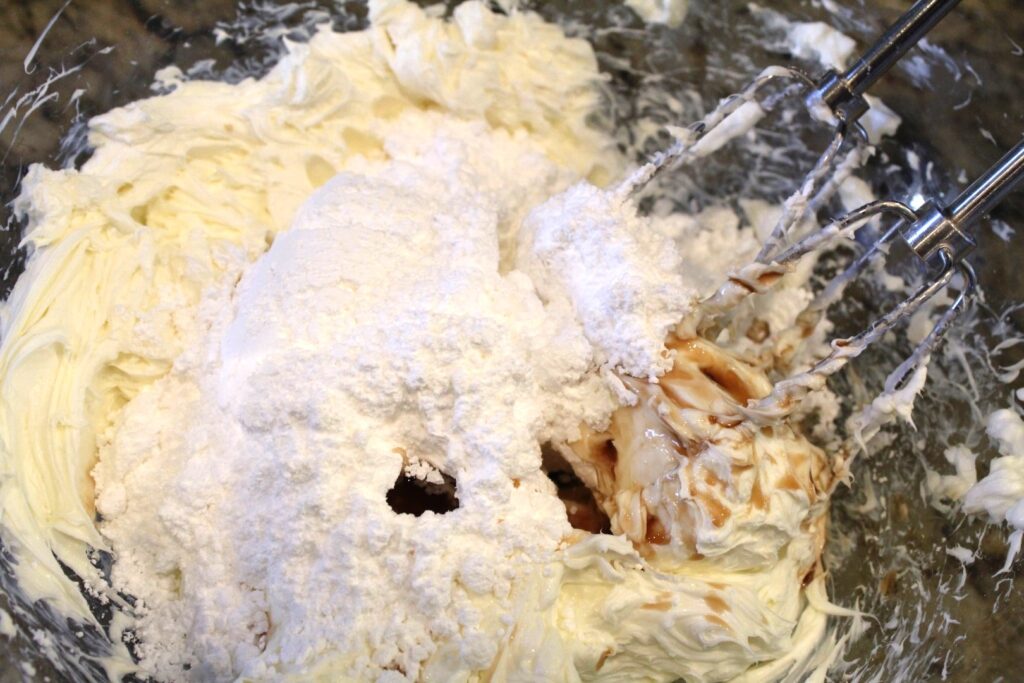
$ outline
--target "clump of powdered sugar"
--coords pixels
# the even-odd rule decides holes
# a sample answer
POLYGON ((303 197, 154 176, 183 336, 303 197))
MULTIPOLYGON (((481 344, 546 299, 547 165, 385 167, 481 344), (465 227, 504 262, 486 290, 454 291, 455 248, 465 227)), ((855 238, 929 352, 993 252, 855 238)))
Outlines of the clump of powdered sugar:
POLYGON ((639 216, 633 203, 620 191, 604 191, 582 182, 536 208, 526 219, 521 236, 524 247, 520 252, 519 268, 531 275, 545 301, 569 304, 583 322, 586 337, 600 353, 602 362, 638 377, 653 377, 669 369, 672 361, 665 353, 664 339, 696 300, 696 291, 684 286, 682 257, 671 240, 654 229, 649 218, 639 216))
POLYGON ((216 679, 300 671, 346 652, 337 671, 361 678, 391 667, 413 678, 430 676, 429 661, 485 668, 512 626, 517 586, 540 565, 551 562, 570 530, 563 506, 541 468, 540 442, 576 437, 580 423, 601 424, 618 404, 598 367, 617 363, 644 377, 658 374, 666 328, 692 299, 678 279, 679 252, 625 205, 616 205, 606 221, 574 204, 613 207, 599 190, 579 186, 527 219, 533 240, 519 258, 530 270, 502 272, 501 235, 515 232, 522 206, 536 205, 570 179, 529 136, 425 111, 404 115, 384 141, 390 160, 355 164, 320 188, 239 283, 209 293, 202 333, 171 374, 144 390, 123 412, 95 473, 104 532, 119 551, 114 583, 140 597, 140 649, 146 669, 165 678, 179 677, 185 664, 201 662, 191 675, 216 679), (402 473, 436 482, 442 472, 456 481, 457 510, 414 517, 389 508, 387 494, 402 473), (540 296, 556 282, 568 282, 572 297, 540 296), (569 219, 575 216, 597 226, 589 237, 569 219))

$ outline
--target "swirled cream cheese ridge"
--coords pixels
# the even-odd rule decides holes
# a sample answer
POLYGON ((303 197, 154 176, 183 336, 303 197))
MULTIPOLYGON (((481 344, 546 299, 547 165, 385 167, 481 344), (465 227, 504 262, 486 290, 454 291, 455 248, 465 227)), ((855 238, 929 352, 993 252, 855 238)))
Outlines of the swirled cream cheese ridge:
MULTIPOLYGON (((788 680, 828 663, 831 644, 820 560, 831 475, 828 456, 789 425, 759 426, 721 416, 771 388, 763 369, 705 340, 679 338, 671 332, 726 270, 757 251, 755 229, 725 208, 694 216, 640 217, 629 198, 601 188, 625 169, 609 137, 586 124, 598 105, 600 77, 591 47, 527 12, 494 15, 480 2, 466 2, 444 20, 400 0, 370 2, 370 29, 342 34, 323 29, 307 44, 295 44, 266 78, 233 84, 197 81, 95 118, 89 127, 94 153, 80 170, 30 169, 15 208, 27 221, 28 267, 3 309, 0 355, 0 497, 3 542, 15 558, 20 588, 69 618, 107 630, 114 643, 100 664, 111 679, 132 671, 161 680, 727 681, 788 680), (548 463, 559 456, 592 493, 598 529, 573 528, 548 463), (402 483, 447 504, 413 513, 401 508, 402 483), (112 608, 113 623, 102 623, 60 564, 82 579, 87 593, 112 608), (109 578, 97 569, 95 550, 114 557, 109 578)), ((771 324, 760 318, 742 343, 763 350, 796 316, 807 296, 796 278, 768 300, 771 324)))

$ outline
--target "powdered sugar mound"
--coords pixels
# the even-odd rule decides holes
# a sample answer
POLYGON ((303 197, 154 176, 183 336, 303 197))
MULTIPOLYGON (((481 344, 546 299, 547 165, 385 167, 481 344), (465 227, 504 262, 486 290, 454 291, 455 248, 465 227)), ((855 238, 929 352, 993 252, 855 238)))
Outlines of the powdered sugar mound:
MULTIPOLYGON (((235 288, 216 290, 207 332, 170 373, 127 406, 96 472, 104 532, 119 550, 114 582, 142 598, 141 650, 147 671, 176 680, 187 662, 202 680, 296 672, 328 662, 344 677, 367 678, 391 668, 416 679, 487 667, 514 620, 512 591, 541 564, 552 562, 569 530, 564 508, 541 467, 541 442, 576 437, 581 423, 601 424, 617 404, 597 370, 597 355, 570 306, 541 302, 530 279, 518 271, 501 274, 500 234, 510 231, 520 202, 536 204, 565 177, 530 138, 428 112, 409 116, 389 147, 392 159, 340 174, 318 190, 235 288), (458 508, 445 514, 399 515, 388 505, 388 493, 402 473, 437 482, 442 472, 457 482, 458 508)), ((588 244, 599 264, 612 261, 622 244, 588 244)))
POLYGON ((521 234, 518 267, 533 278, 542 297, 552 303, 569 302, 582 322, 588 340, 596 347, 604 363, 638 377, 653 378, 672 367, 664 346, 667 333, 695 303, 697 293, 684 285, 682 259, 675 243, 650 226, 650 220, 638 215, 632 202, 618 192, 603 191, 587 183, 580 183, 536 208, 525 221, 521 234))

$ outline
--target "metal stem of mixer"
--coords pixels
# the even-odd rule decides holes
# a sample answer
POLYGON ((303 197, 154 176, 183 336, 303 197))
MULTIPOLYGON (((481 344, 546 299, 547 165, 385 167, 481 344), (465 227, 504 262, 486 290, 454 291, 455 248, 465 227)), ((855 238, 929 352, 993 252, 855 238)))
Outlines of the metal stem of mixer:
POLYGON ((822 121, 836 120, 834 138, 828 152, 819 159, 807 181, 786 201, 782 215, 756 257, 759 263, 768 263, 798 225, 810 207, 828 199, 839 183, 820 185, 827 172, 834 169, 834 163, 839 151, 848 138, 867 142, 868 135, 857 122, 869 109, 864 93, 958 4, 960 0, 920 0, 885 32, 882 37, 842 75, 830 70, 813 86, 805 101, 813 116, 822 121))
POLYGON ((1021 141, 947 206, 941 208, 931 201, 918 211, 919 219, 901 229, 900 234, 918 256, 931 265, 937 265, 936 257, 942 254, 954 263, 962 260, 975 246, 974 240, 966 231, 973 223, 987 214, 1024 180, 1024 141, 1021 141))
POLYGON ((859 119, 869 108, 863 94, 958 4, 960 0, 920 0, 906 13, 851 67, 842 75, 830 70, 824 75, 808 98, 809 102, 822 102, 843 119, 851 123, 859 119))
POLYGON ((864 56, 855 63, 846 73, 844 77, 848 89, 856 95, 861 95, 868 89, 902 57, 909 49, 915 45, 954 8, 958 5, 960 0, 920 0, 873 45, 864 56))
POLYGON ((1024 141, 1021 141, 1001 158, 992 168, 979 178, 948 206, 947 212, 953 221, 964 227, 986 215, 1002 201, 1024 178, 1024 141))

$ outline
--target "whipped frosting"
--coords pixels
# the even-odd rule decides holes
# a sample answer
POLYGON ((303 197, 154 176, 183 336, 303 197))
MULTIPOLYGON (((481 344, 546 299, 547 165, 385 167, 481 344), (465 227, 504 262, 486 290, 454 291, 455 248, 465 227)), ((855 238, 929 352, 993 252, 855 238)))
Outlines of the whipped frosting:
MULTIPOLYGON (((949 447, 944 452, 945 459, 955 470, 951 473, 943 473, 927 467, 922 488, 932 505, 941 511, 948 512, 957 504, 963 513, 981 518, 992 524, 1005 524, 1009 532, 1009 547, 1001 574, 1009 571, 1020 550, 1024 534, 1024 420, 1015 409, 1004 408, 991 412, 985 421, 986 433, 991 443, 996 446, 999 456, 991 460, 988 473, 979 480, 977 470, 977 454, 962 444, 949 447)), ((954 548, 949 552, 968 560, 974 559, 970 552, 963 553, 954 548)))
MULTIPOLYGON (((717 421, 726 406, 768 393, 770 352, 757 364, 707 343, 669 334, 725 272, 758 250, 752 223, 725 209, 696 216, 640 217, 627 196, 600 188, 624 169, 609 138, 586 124, 598 104, 600 78, 591 48, 530 13, 493 14, 481 2, 464 3, 445 21, 401 0, 370 2, 370 29, 341 35, 324 28, 307 43, 294 45, 266 78, 233 84, 194 80, 91 121, 92 158, 78 172, 31 168, 15 208, 27 219, 32 258, 2 312, 0 427, 3 540, 18 557, 18 580, 27 593, 84 623, 97 623, 77 585, 66 579, 58 559, 116 611, 117 644, 104 664, 111 679, 131 670, 163 679, 590 680, 777 680, 826 665, 833 644, 819 563, 830 474, 826 456, 791 427, 717 421), (542 444, 562 451, 612 522, 609 535, 574 530, 542 463, 542 444), (425 487, 454 485, 452 509, 410 515, 393 510, 388 495, 403 478, 425 487), (91 548, 114 554, 110 585, 88 558, 91 548), (619 465, 607 467, 609 443, 619 465), (132 641, 137 666, 121 642, 132 641)), ((806 297, 800 275, 739 317, 738 324, 761 321, 768 334, 735 343, 756 358, 797 316, 806 297)))
POLYGON ((998 447, 1000 456, 991 461, 989 473, 970 487, 963 495, 963 509, 965 513, 983 516, 993 523, 1004 523, 1010 528, 1009 551, 1002 572, 1007 572, 1019 552, 1024 534, 1024 422, 1018 413, 1011 409, 1002 409, 994 412, 987 418, 986 431, 989 437, 998 447))
POLYGON ((656 24, 664 24, 670 27, 679 27, 685 19, 689 8, 689 0, 626 0, 626 5, 646 22, 656 24))

